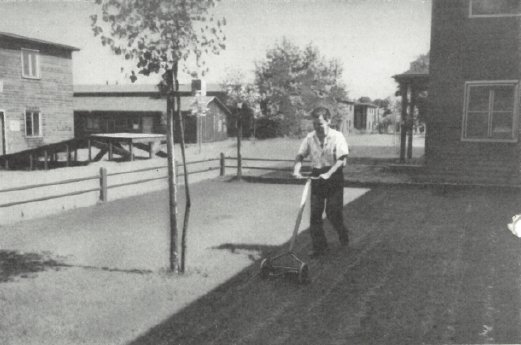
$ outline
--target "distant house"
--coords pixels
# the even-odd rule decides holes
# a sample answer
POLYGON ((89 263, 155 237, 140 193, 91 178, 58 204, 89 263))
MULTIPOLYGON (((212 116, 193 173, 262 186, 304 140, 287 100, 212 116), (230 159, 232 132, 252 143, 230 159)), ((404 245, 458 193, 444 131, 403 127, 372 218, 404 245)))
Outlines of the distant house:
POLYGON ((7 154, 38 147, 44 145, 69 139, 74 136, 73 117, 73 96, 72 53, 80 49, 74 47, 22 36, 10 33, 0 32, 0 156, 7 154))
POLYGON ((376 128, 378 112, 378 107, 371 103, 360 103, 356 102, 354 105, 354 122, 353 127, 358 130, 371 133, 376 128))
POLYGON ((346 136, 351 133, 354 127, 354 108, 355 102, 351 101, 343 100, 338 102, 338 111, 340 115, 339 121, 336 125, 339 131, 340 131, 346 136))
MULTIPOLYGON (((165 133, 166 119, 166 99, 161 97, 156 85, 137 85, 74 85, 74 111, 75 137, 83 137, 90 134, 103 133, 165 133)), ((185 142, 197 142, 198 135, 202 135, 203 142, 222 140, 227 138, 227 125, 226 120, 230 113, 226 106, 214 95, 221 95, 221 90, 207 90, 207 96, 201 97, 201 102, 208 110, 206 116, 198 117, 191 114, 196 100, 189 85, 181 85, 181 111, 185 120, 185 142)), ((176 127, 177 134, 174 138, 179 139, 179 131, 176 127)))
POLYGON ((521 10, 519 1, 503 0, 433 0, 430 59, 429 108, 426 120, 427 125, 425 154, 427 170, 435 178, 469 182, 520 183, 521 146, 519 142, 519 101, 521 70, 521 29, 519 25, 521 10))

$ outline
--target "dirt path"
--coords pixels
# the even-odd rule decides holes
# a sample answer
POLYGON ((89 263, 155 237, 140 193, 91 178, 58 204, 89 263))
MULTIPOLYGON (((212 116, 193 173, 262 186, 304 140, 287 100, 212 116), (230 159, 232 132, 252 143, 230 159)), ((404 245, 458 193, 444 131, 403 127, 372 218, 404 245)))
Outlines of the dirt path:
MULTIPOLYGON (((513 193, 485 190, 439 190, 414 188, 382 188, 371 191, 346 207, 347 222, 352 230, 352 244, 348 250, 333 244, 331 253, 325 258, 309 262, 313 281, 308 285, 300 286, 286 279, 261 280, 256 274, 258 262, 199 300, 137 339, 132 344, 389 344, 452 343, 521 343, 521 280, 521 242, 505 229, 510 217, 518 211, 520 196, 513 193)), ((309 245, 307 233, 299 237, 298 247, 301 255, 309 245)), ((334 238, 329 228, 329 239, 334 238)))

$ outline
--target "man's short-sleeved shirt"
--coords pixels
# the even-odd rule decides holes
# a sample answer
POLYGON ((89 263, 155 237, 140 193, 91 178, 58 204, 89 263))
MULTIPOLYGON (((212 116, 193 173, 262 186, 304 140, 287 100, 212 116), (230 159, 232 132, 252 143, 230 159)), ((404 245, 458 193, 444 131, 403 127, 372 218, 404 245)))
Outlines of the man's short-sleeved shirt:
POLYGON ((311 160, 313 168, 321 168, 334 165, 338 159, 343 158, 349 154, 348 146, 344 136, 342 133, 331 128, 330 127, 324 141, 323 147, 315 131, 309 133, 303 141, 299 149, 298 154, 305 158, 309 156, 311 160))

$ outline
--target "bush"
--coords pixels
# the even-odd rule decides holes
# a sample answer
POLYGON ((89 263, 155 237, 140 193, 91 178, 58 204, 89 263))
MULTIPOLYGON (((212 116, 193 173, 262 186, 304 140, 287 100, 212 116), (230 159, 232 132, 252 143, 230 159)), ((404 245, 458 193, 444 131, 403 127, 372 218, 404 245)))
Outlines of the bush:
POLYGON ((281 129, 279 121, 274 120, 266 118, 260 118, 255 121, 256 125, 255 134, 256 138, 261 139, 273 138, 277 137, 282 136, 281 129))

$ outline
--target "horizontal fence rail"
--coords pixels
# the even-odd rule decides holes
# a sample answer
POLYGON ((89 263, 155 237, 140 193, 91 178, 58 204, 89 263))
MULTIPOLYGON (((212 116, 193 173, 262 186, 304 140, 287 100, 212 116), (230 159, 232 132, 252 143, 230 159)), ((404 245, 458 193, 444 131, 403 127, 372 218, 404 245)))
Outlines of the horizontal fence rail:
POLYGON ((143 168, 130 171, 119 172, 113 173, 108 174, 108 176, 114 176, 128 174, 142 172, 156 170, 162 169, 166 169, 168 167, 165 165, 163 166, 151 167, 147 168, 143 168))
POLYGON ((99 179, 99 176, 89 176, 89 177, 70 179, 60 181, 41 184, 37 184, 24 186, 16 187, 6 189, 2 189, 1 188, 0 193, 25 190, 50 186, 66 184, 70 183, 81 182, 89 180, 99 179))
MULTIPOLYGON (((107 173, 106 168, 100 168, 99 175, 80 178, 68 179, 60 181, 1 189, 0 193, 14 192, 46 187, 82 182, 92 180, 99 180, 99 187, 41 197, 32 199, 0 204, 0 208, 4 208, 24 204, 78 195, 93 192, 99 192, 99 200, 103 202, 108 201, 108 189, 117 188, 160 180, 168 178, 168 175, 137 179, 132 181, 113 184, 109 185, 108 181, 109 177, 140 173, 150 171, 167 169, 168 165, 157 166, 149 167, 126 171, 107 173)), ((186 166, 197 164, 214 162, 219 161, 218 166, 212 166, 192 171, 188 171, 188 175, 200 174, 218 170, 220 176, 225 176, 226 167, 239 170, 239 157, 225 156, 222 152, 219 158, 208 159, 186 162, 186 166), (238 161, 236 165, 227 165, 226 160, 238 161)), ((285 172, 291 172, 293 167, 260 166, 257 165, 253 166, 241 166, 242 169, 278 171, 285 172)), ((241 157, 240 161, 257 162, 266 162, 293 163, 295 160, 284 159, 241 157)), ((183 165, 176 162, 175 167, 177 171, 183 165)), ((180 177, 185 175, 184 172, 179 172, 175 175, 180 177)), ((304 160, 306 164, 310 160, 304 160)))
POLYGON ((64 197, 78 195, 87 193, 92 192, 97 192, 101 189, 99 188, 95 188, 91 189, 61 194, 50 196, 38 198, 27 200, 9 203, 4 204, 0 204, 0 208, 3 208, 17 205, 24 204, 41 201, 45 201, 64 197))
MULTIPOLYGON (((64 193, 47 196, 25 200, 0 204, 0 208, 5 208, 18 205, 72 196, 93 192, 99 192, 100 196, 100 201, 108 201, 107 194, 108 189, 144 183, 168 178, 167 175, 156 177, 135 180, 133 181, 109 185, 108 182, 108 177, 156 170, 167 169, 168 165, 157 166, 120 172, 108 173, 105 168, 100 168, 100 174, 95 176, 90 176, 82 178, 69 179, 60 181, 1 189, 0 193, 4 193, 20 191, 67 184, 76 183, 92 180, 100 180, 99 187, 64 193)), ((223 173, 224 165, 224 161, 221 154, 221 158, 216 158, 194 161, 185 163, 191 165, 211 162, 220 161, 220 166, 190 171, 189 170, 188 175, 197 174, 219 170, 223 173)), ((182 164, 176 163, 176 168, 182 167, 182 164)), ((178 173, 177 176, 184 176, 184 173, 178 173)))
MULTIPOLYGON (((268 167, 252 166, 242 166, 243 169, 250 169, 261 170, 280 171, 286 171, 290 172, 294 170, 291 167, 283 168, 268 167)), ((237 166, 235 165, 229 166, 231 165, 227 165, 224 167, 229 168, 237 168, 237 166)))

